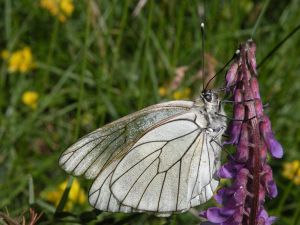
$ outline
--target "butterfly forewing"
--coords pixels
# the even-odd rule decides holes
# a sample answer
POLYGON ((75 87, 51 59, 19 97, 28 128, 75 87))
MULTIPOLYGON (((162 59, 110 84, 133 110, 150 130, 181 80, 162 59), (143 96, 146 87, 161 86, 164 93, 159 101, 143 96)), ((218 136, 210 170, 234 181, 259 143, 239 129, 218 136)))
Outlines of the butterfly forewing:
POLYGON ((175 115, 188 111, 193 106, 193 102, 189 101, 173 101, 170 102, 154 105, 120 119, 92 132, 82 138, 70 147, 64 152, 62 154, 59 161, 61 167, 68 172, 76 176, 83 175, 87 178, 91 179, 96 177, 101 170, 114 160, 115 157, 122 155, 122 150, 126 152, 145 131, 155 124, 156 124, 163 120, 175 115))

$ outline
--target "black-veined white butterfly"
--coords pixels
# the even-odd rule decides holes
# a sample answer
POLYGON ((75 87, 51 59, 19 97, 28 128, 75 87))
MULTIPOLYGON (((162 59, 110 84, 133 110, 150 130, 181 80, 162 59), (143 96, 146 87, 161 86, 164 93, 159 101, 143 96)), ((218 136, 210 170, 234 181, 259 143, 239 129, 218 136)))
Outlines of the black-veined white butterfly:
POLYGON ((95 179, 89 191, 89 201, 92 206, 100 210, 115 212, 152 212, 161 216, 168 216, 173 213, 179 213, 184 212, 207 201, 211 198, 218 184, 215 174, 220 165, 221 146, 220 148, 221 137, 226 127, 225 117, 221 116, 224 112, 216 93, 210 90, 204 90, 201 94, 200 98, 194 101, 171 101, 151 106, 122 118, 94 131, 83 137, 65 151, 61 156, 59 161, 61 168, 75 176, 83 175, 89 179, 95 179))

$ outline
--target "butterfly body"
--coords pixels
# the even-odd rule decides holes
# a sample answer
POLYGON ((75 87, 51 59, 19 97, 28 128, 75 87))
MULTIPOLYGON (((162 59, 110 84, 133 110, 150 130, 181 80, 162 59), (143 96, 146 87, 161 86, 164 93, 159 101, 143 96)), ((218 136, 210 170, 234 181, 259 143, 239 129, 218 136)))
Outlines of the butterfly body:
POLYGON ((218 184, 215 174, 220 165, 220 159, 221 149, 219 144, 223 133, 226 128, 226 119, 218 114, 224 114, 219 100, 215 94, 209 91, 202 94, 200 98, 195 101, 172 101, 151 106, 113 122, 85 136, 65 151, 60 158, 60 164, 63 169, 76 176, 83 175, 87 178, 95 180, 90 189, 89 200, 92 206, 103 211, 120 212, 151 212, 165 216, 186 211, 190 208, 206 202, 212 195, 218 184))

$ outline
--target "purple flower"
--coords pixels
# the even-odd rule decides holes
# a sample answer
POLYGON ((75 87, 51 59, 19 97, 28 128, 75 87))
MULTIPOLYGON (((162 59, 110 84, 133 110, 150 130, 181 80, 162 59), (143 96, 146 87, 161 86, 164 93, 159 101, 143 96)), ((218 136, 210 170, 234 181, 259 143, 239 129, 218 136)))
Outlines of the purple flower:
POLYGON ((263 167, 264 174, 262 176, 262 183, 269 197, 274 198, 276 197, 278 193, 276 184, 275 183, 273 179, 273 177, 272 170, 270 166, 266 164, 264 164, 264 169, 263 167))
POLYGON ((263 208, 262 208, 259 213, 258 225, 270 225, 276 221, 276 217, 270 216, 272 217, 269 217, 265 209, 263 208))
POLYGON ((268 117, 264 114, 257 77, 255 53, 256 49, 255 43, 251 41, 241 45, 240 52, 241 53, 231 66, 226 75, 226 87, 228 92, 232 94, 232 98, 234 102, 233 119, 229 127, 230 140, 223 144, 231 144, 235 146, 236 151, 233 155, 228 157, 229 161, 222 166, 216 174, 221 178, 233 179, 231 186, 220 188, 214 198, 223 207, 212 207, 200 214, 213 224, 226 225, 270 225, 275 221, 275 217, 269 217, 263 206, 266 197, 273 198, 278 194, 276 185, 273 179, 272 169, 267 163, 267 151, 275 158, 281 158, 283 154, 283 150, 280 144, 275 138, 271 128, 271 123, 268 117))
POLYGON ((232 160, 230 160, 230 161, 222 166, 217 173, 217 175, 221 178, 235 178, 237 174, 238 171, 244 166, 243 164, 239 164, 235 162, 232 160))

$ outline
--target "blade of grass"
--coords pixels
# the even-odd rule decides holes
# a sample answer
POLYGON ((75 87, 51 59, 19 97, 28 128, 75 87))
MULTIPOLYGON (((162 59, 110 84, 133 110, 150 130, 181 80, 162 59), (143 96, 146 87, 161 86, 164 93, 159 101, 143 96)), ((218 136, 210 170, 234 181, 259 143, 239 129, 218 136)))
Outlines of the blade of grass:
POLYGON ((55 211, 54 216, 55 217, 57 213, 62 212, 68 200, 68 196, 74 179, 72 176, 69 176, 69 178, 65 189, 61 198, 57 207, 55 211))
MULTIPOLYGON (((57 36, 59 28, 59 21, 60 20, 56 19, 55 20, 51 34, 50 45, 46 62, 48 66, 52 64, 52 59, 54 50, 57 40, 57 36)), ((49 77, 49 70, 46 70, 44 75, 43 76, 43 82, 44 88, 42 89, 45 89, 45 85, 49 84, 48 83, 49 77)))
POLYGON ((34 188, 33 179, 31 174, 29 174, 28 177, 29 193, 29 205, 33 205, 35 202, 34 192, 34 188))
POLYGON ((253 29, 252 31, 251 38, 253 38, 257 29, 260 24, 263 17, 270 2, 270 0, 266 0, 264 4, 263 8, 259 15, 258 19, 257 19, 253 29))
POLYGON ((11 5, 11 1, 9 0, 5 0, 5 38, 7 42, 10 40, 11 34, 11 27, 12 29, 11 18, 12 10, 11 5))
POLYGON ((300 208, 298 205, 296 212, 294 214, 293 219, 293 223, 291 224, 295 225, 299 225, 300 213, 300 208))

